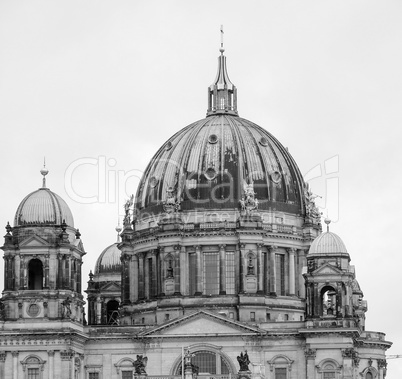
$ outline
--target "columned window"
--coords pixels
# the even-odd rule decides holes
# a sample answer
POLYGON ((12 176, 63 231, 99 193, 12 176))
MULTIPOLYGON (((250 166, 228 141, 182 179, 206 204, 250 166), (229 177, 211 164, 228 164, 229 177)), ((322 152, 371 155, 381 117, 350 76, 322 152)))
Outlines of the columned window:
POLYGON ((226 293, 230 295, 236 294, 235 293, 235 261, 234 252, 226 252, 226 293))
POLYGON ((217 252, 205 252, 204 255, 204 295, 219 295, 219 256, 217 252))
POLYGON ((190 295, 194 295, 197 291, 197 265, 196 261, 197 261, 195 253, 190 253, 189 256, 189 293, 190 295))

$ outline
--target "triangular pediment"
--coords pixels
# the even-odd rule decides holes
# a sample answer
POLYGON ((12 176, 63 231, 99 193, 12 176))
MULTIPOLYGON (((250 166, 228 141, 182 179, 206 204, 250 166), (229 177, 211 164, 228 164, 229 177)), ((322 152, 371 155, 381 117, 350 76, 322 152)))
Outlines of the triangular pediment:
POLYGON ((22 247, 33 247, 31 248, 40 247, 46 247, 50 246, 48 242, 42 238, 37 235, 31 235, 20 243, 19 245, 20 249, 22 247))
POLYGON ((114 282, 110 282, 101 287, 101 291, 121 291, 121 287, 118 283, 114 282))
POLYGON ((313 275, 342 275, 343 273, 343 271, 332 265, 328 263, 327 263, 317 268, 313 273, 313 275))
POLYGON ((211 312, 203 311, 199 311, 171 321, 147 331, 143 332, 143 336, 162 336, 166 337, 173 336, 189 336, 212 335, 219 334, 220 336, 225 335, 242 335, 259 334, 261 331, 256 327, 249 326, 229 319, 224 316, 217 315, 211 312))

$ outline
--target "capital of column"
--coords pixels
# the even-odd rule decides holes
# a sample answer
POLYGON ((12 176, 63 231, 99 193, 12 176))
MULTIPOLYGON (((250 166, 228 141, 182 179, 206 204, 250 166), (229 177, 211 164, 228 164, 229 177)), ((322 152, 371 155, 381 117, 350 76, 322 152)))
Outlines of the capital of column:
POLYGON ((221 244, 220 243, 219 248, 221 251, 225 251, 226 245, 227 244, 221 244))
POLYGON ((4 351, 2 352, 0 352, 0 362, 5 362, 6 358, 6 352, 4 351))
POLYGON ((18 358, 19 352, 17 351, 12 351, 11 353, 13 357, 14 358, 18 358))
POLYGON ((195 250, 197 251, 201 251, 201 245, 194 245, 195 250))
POLYGON ((289 254, 295 254, 297 250, 294 248, 288 248, 286 249, 289 254))
POLYGON ((174 250, 180 250, 181 249, 181 245, 180 244, 176 244, 175 246, 174 244, 174 250))
POLYGON ((270 251, 273 252, 278 250, 278 246, 276 245, 270 245, 269 248, 270 251))
POLYGON ((55 351, 53 350, 48 350, 47 352, 49 357, 54 357, 55 353, 55 351))

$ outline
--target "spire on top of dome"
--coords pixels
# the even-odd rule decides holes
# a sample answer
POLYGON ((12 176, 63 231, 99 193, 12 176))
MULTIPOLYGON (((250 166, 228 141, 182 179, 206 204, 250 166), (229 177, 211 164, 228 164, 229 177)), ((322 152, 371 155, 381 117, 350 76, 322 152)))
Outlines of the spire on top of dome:
POLYGON ((223 34, 223 26, 221 26, 221 43, 220 52, 221 54, 218 58, 218 69, 216 78, 212 84, 208 87, 208 107, 207 116, 219 114, 228 114, 238 116, 237 107, 237 90, 234 84, 230 80, 228 76, 226 64, 226 57, 222 54, 224 53, 223 34))
POLYGON ((119 220, 118 221, 118 225, 115 229, 117 233, 117 243, 121 242, 120 241, 120 233, 122 230, 122 228, 121 228, 119 220))
POLYGON ((46 165, 45 158, 44 156, 44 163, 43 167, 40 171, 40 172, 43 176, 43 181, 42 188, 46 188, 46 181, 45 177, 48 173, 50 171, 46 169, 46 165))
POLYGON ((329 224, 331 223, 331 219, 328 218, 328 215, 324 220, 324 221, 327 226, 327 232, 329 232, 329 224))

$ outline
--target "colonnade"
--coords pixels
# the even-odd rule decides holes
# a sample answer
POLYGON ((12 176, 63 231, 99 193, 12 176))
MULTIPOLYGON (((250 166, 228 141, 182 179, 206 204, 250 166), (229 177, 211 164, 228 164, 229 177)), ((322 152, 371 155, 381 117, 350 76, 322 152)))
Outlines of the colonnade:
POLYGON ((150 299, 166 295, 180 295, 184 296, 205 295, 205 265, 204 260, 206 254, 216 254, 218 282, 217 295, 244 293, 254 293, 275 296, 305 296, 302 268, 305 264, 306 250, 258 244, 254 244, 250 249, 250 244, 229 245, 221 244, 212 246, 202 245, 187 246, 179 245, 163 247, 135 253, 126 247, 122 246, 122 298, 123 304, 135 303, 140 300, 150 299), (230 289, 230 294, 227 288, 229 281, 230 270, 233 270, 235 284, 230 289), (228 267, 228 254, 234 254, 234 267, 228 267), (277 282, 283 283, 280 287, 277 282))

